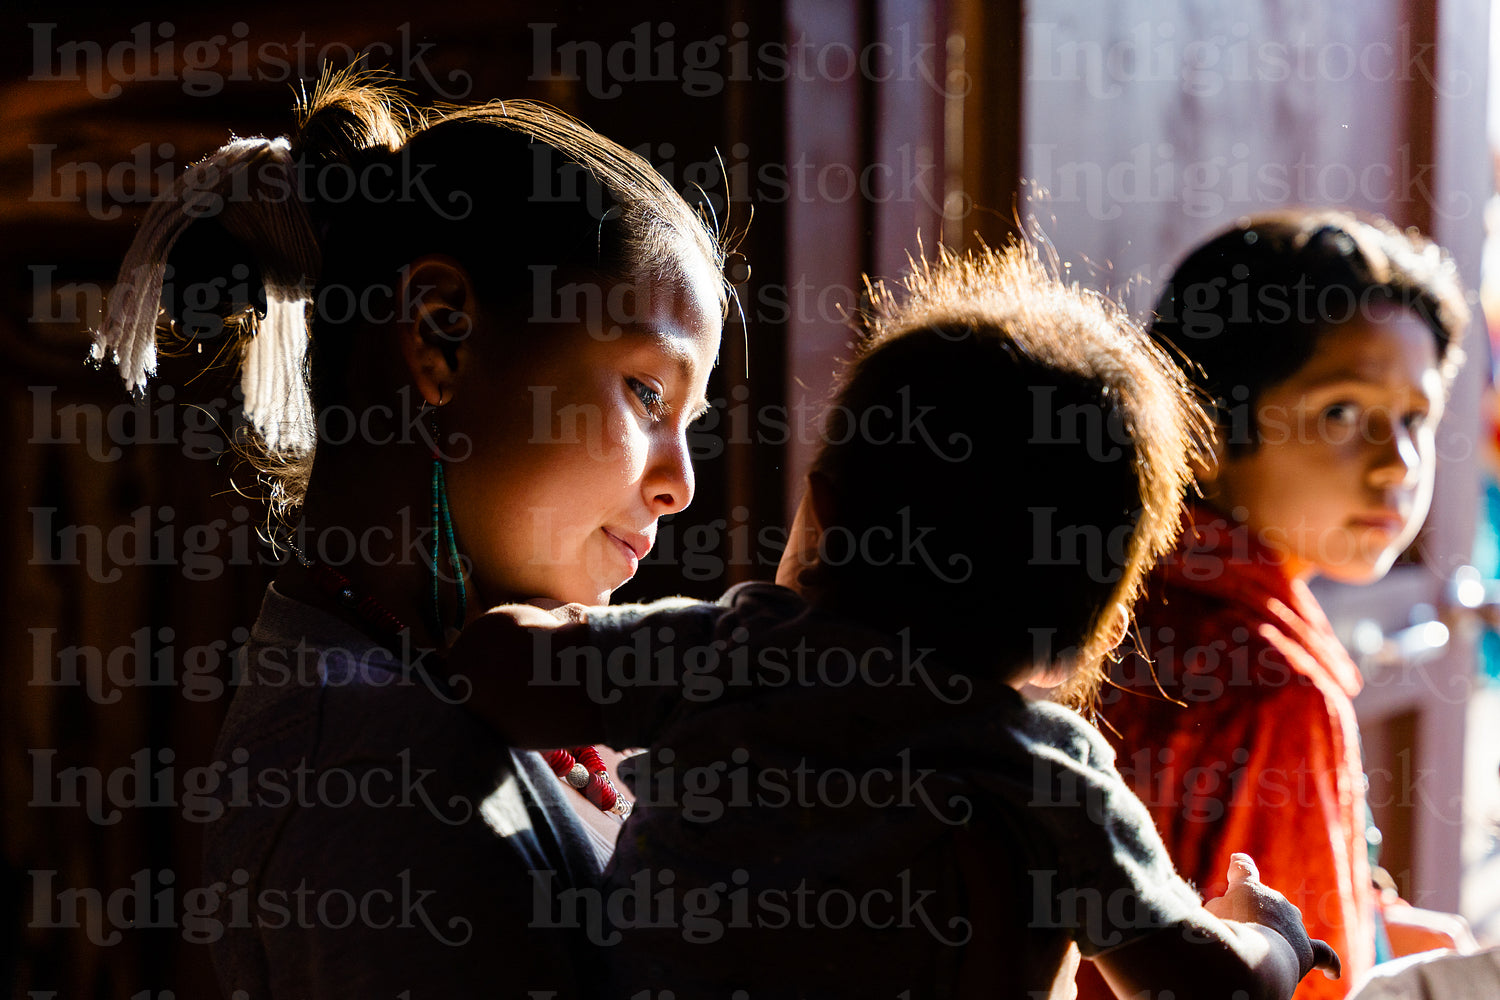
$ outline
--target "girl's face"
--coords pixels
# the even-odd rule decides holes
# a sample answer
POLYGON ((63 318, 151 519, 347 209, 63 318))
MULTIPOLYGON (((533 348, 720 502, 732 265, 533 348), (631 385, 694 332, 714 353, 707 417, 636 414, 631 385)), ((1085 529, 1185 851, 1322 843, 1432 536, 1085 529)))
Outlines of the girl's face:
POLYGON ((1254 451, 1232 457, 1221 453, 1217 478, 1205 487, 1206 497, 1220 510, 1245 522, 1258 539, 1280 554, 1291 577, 1321 574, 1343 582, 1364 583, 1380 579, 1415 536, 1430 509, 1435 465, 1435 431, 1445 397, 1433 335, 1412 312, 1394 307, 1381 307, 1325 333, 1312 357, 1293 376, 1261 393, 1257 414, 1260 442, 1254 451))
POLYGON ((682 283, 644 281, 635 287, 634 305, 607 288, 603 303, 581 298, 583 312, 569 322, 534 322, 518 335, 476 337, 472 357, 478 377, 462 377, 451 403, 439 411, 439 430, 449 456, 446 473, 455 531, 482 599, 488 603, 539 598, 588 604, 606 604, 612 591, 630 579, 655 541, 659 518, 687 507, 695 486, 685 432, 706 407, 705 392, 721 338, 716 274, 705 260, 682 283), (473 451, 468 450, 458 434, 469 435, 473 451))

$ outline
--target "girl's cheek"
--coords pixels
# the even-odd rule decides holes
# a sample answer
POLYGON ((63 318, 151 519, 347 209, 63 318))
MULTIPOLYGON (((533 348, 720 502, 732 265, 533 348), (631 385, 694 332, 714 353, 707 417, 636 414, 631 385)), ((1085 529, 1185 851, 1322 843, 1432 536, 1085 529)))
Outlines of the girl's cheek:
POLYGON ((600 461, 617 462, 632 450, 632 439, 638 433, 635 427, 636 421, 622 405, 611 409, 604 422, 604 433, 597 456, 600 461))

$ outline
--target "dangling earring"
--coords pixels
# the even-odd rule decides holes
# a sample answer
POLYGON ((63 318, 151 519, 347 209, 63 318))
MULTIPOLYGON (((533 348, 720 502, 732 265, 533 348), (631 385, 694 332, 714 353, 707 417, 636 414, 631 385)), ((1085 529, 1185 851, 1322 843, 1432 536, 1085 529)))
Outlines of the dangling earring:
POLYGON ((460 631, 465 624, 467 607, 466 588, 450 511, 437 425, 437 411, 443 405, 442 390, 431 418, 432 466, 432 500, 433 540, 431 572, 432 576, 432 617, 438 638, 447 638, 448 631, 443 624, 440 596, 440 559, 445 558, 452 572, 457 591, 457 601, 452 631, 460 631))

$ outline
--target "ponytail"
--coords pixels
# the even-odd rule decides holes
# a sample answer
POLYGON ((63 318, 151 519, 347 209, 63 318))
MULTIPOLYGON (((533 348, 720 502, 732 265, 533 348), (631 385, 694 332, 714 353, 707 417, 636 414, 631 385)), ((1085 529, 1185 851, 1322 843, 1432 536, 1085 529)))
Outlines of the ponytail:
MULTIPOLYGON (((256 438, 253 457, 278 476, 302 481, 317 438, 307 371, 311 295, 322 269, 318 226, 302 196, 301 172, 351 157, 368 148, 398 149, 408 134, 397 118, 408 107, 392 88, 371 80, 372 73, 347 72, 326 75, 298 108, 299 131, 295 138, 237 138, 187 169, 148 209, 123 261, 115 287, 110 291, 101 328, 95 332, 90 358, 97 364, 110 353, 128 391, 139 392, 156 369, 158 330, 182 319, 161 307, 174 247, 194 223, 213 221, 238 248, 231 259, 249 258, 258 272, 264 291, 220 310, 227 328, 238 331, 239 377, 245 415, 256 438)), ((225 274, 195 274, 188 280, 173 274, 177 287, 216 284, 225 274)), ((172 261, 174 271, 192 270, 197 260, 172 261)), ((294 507, 298 496, 280 498, 294 507)))
POLYGON ((265 285, 265 315, 253 323, 254 333, 246 344, 241 380, 246 416, 270 449, 294 452, 310 451, 313 441, 310 403, 298 369, 307 347, 307 312, 312 284, 320 268, 318 248, 305 208, 295 196, 291 147, 286 139, 237 139, 186 170, 148 211, 126 255, 90 354, 97 363, 110 350, 128 391, 140 390, 156 367, 156 335, 168 258, 178 239, 198 219, 213 217, 255 257, 265 285))

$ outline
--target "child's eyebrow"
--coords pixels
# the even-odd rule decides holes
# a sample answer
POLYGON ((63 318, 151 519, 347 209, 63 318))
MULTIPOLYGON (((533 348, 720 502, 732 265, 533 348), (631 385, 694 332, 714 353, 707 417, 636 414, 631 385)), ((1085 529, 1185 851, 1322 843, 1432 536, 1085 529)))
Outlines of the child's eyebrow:
MULTIPOLYGON (((677 338, 662 330, 644 327, 633 327, 634 332, 650 340, 654 349, 665 355, 672 364, 681 383, 690 383, 692 375, 692 356, 681 344, 677 338)), ((708 412, 711 407, 707 400, 700 398, 686 408, 691 412, 690 420, 696 420, 708 412)))
POLYGON ((1423 399, 1428 399, 1429 395, 1420 383, 1409 384, 1402 381, 1394 381, 1381 374, 1355 371, 1335 373, 1309 382, 1302 387, 1304 392, 1322 392, 1344 388, 1374 389, 1383 391, 1393 389, 1410 393, 1423 399))

